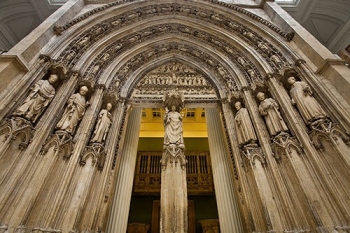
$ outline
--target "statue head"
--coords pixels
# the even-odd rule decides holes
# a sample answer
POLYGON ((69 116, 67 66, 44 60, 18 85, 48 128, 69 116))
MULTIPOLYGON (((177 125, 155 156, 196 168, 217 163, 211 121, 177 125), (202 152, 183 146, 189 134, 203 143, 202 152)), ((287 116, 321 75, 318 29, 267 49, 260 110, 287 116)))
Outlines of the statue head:
POLYGON ((52 84, 56 83, 58 79, 58 75, 56 74, 51 74, 48 79, 48 81, 51 85, 52 84))
POLYGON ((87 94, 88 90, 89 89, 85 86, 82 86, 79 90, 80 95, 85 96, 87 94))
POLYGON ((242 102, 236 102, 234 105, 236 109, 236 110, 240 110, 242 108, 241 103, 242 102))
POLYGON ((265 98, 265 94, 263 92, 259 92, 257 95, 257 98, 261 101, 263 101, 265 98))
POLYGON ((107 105, 106 106, 108 111, 110 111, 112 108, 112 104, 111 103, 107 103, 107 105))
POLYGON ((289 84, 293 85, 294 84, 296 80, 295 77, 292 76, 287 79, 287 80, 289 84))
POLYGON ((176 111, 176 106, 174 105, 172 105, 171 108, 172 111, 176 111))

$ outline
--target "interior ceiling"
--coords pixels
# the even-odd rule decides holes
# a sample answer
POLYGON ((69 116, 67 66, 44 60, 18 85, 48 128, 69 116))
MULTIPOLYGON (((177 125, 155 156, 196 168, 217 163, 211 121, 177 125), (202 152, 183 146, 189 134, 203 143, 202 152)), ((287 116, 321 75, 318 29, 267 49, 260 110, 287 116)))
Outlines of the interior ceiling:
MULTIPOLYGON (((350 43, 350 0, 300 0, 297 5, 293 5, 280 3, 283 9, 285 10, 319 40, 323 44, 334 53, 346 48, 350 43)), ((0 0, 0 50, 7 51, 10 49, 62 5, 68 0, 0 0)), ((222 0, 229 3, 236 0, 222 0)))

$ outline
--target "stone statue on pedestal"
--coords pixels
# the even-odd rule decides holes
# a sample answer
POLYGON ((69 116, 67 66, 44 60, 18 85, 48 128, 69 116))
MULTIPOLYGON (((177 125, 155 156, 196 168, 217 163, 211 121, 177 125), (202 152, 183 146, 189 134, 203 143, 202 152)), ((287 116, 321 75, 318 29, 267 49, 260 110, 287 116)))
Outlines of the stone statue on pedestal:
POLYGON ((237 112, 235 116, 235 129, 236 127, 238 141, 240 146, 247 144, 251 144, 256 142, 257 138, 247 109, 246 108, 242 108, 241 103, 242 102, 236 102, 235 105, 237 112))
POLYGON ((186 161, 184 151, 185 147, 183 138, 182 125, 182 119, 180 111, 183 106, 183 94, 178 92, 176 90, 172 90, 165 93, 163 100, 166 113, 164 120, 165 134, 164 138, 163 151, 161 162, 162 167, 161 178, 161 207, 160 230, 161 233, 175 232, 188 232, 187 213, 187 193, 186 170, 186 161))
POLYGON ((277 103, 274 99, 270 98, 265 98, 265 94, 261 92, 260 91, 257 95, 258 100, 259 99, 260 103, 259 108, 259 112, 261 116, 264 116, 267 127, 269 132, 271 136, 274 136, 281 132, 288 131, 288 128, 281 115, 279 111, 279 107, 277 103))
POLYGON ((55 95, 55 89, 53 84, 57 82, 58 78, 57 74, 51 74, 48 80, 39 80, 32 88, 30 93, 24 102, 13 114, 13 115, 22 117, 34 123, 36 121, 55 95))
POLYGON ((111 103, 107 103, 107 107, 106 109, 102 109, 99 114, 98 121, 95 127, 95 130, 92 137, 91 142, 102 143, 104 143, 105 140, 109 130, 110 126, 112 122, 112 115, 110 112, 111 108, 112 110, 112 105, 111 103))
POLYGON ((171 144, 175 144, 183 149, 184 145, 182 131, 182 118, 181 114, 177 111, 176 112, 177 107, 174 105, 171 106, 171 111, 167 110, 166 109, 166 114, 164 120, 165 133, 164 140, 164 146, 167 146, 171 144))
POLYGON ((56 126, 56 129, 65 131, 71 134, 73 134, 77 125, 84 115, 87 104, 86 98, 85 97, 88 92, 88 88, 86 86, 82 86, 79 90, 79 92, 74 94, 68 99, 66 108, 60 120, 56 126))
POLYGON ((312 95, 313 94, 311 89, 309 85, 306 83, 302 81, 296 81, 295 77, 292 76, 288 78, 288 83, 291 85, 290 94, 292 98, 292 103, 295 104, 301 115, 305 123, 309 124, 314 121, 322 118, 326 118, 328 116, 327 115, 320 105, 312 95))

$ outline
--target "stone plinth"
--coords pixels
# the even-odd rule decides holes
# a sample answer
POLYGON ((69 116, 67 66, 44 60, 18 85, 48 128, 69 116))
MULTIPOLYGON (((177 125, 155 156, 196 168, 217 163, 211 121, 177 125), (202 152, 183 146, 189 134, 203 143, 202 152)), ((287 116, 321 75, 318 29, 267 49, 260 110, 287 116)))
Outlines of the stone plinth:
POLYGON ((220 232, 219 227, 219 220, 217 219, 206 219, 204 220, 200 220, 199 222, 201 225, 203 230, 202 233, 218 233, 220 232))
POLYGON ((149 229, 149 224, 139 223, 129 223, 127 229, 127 233, 147 233, 147 232, 149 229))

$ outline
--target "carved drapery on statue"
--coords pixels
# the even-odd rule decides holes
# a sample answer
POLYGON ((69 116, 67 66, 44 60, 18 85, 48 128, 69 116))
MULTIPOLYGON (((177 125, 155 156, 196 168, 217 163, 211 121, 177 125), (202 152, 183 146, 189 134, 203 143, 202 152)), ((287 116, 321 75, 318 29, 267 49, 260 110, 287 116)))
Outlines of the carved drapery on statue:
POLYGON ((308 124, 318 119, 325 118, 327 117, 327 115, 323 109, 317 101, 312 95, 313 94, 311 89, 310 86, 306 83, 302 81, 296 81, 295 77, 292 76, 288 78, 288 83, 291 85, 290 94, 292 98, 292 103, 295 104, 299 111, 305 123, 308 124))
POLYGON ((61 120, 57 123, 56 128, 58 130, 62 130, 72 134, 74 133, 77 125, 82 118, 85 112, 85 110, 87 106, 87 102, 85 97, 89 89, 85 86, 81 86, 83 87, 80 87, 79 92, 74 94, 68 99, 66 108, 62 116, 61 120))
POLYGON ((24 102, 12 115, 23 117, 33 123, 37 120, 46 107, 50 102, 55 95, 55 87, 52 85, 58 81, 58 75, 54 74, 51 74, 48 80, 39 80, 32 88, 30 93, 24 102))
POLYGON ((164 125, 165 131, 163 147, 164 153, 163 151, 162 166, 165 169, 168 161, 177 163, 180 162, 181 166, 184 167, 186 163, 186 160, 183 152, 185 148, 183 137, 182 121, 182 117, 179 111, 184 107, 183 102, 183 94, 178 92, 174 90, 171 90, 164 95, 164 106, 166 113, 164 119, 164 125))
POLYGON ((235 102, 235 107, 237 111, 235 117, 235 126, 236 128, 238 141, 240 146, 242 146, 246 144, 255 143, 256 143, 257 139, 257 137, 253 126, 247 109, 242 107, 240 102, 235 102))
POLYGON ((109 130, 110 126, 112 122, 112 115, 110 112, 111 108, 112 110, 112 105, 111 103, 107 103, 106 109, 102 109, 99 114, 98 119, 91 141, 92 142, 100 143, 104 143, 109 130))
POLYGON ((261 92, 260 91, 257 95, 258 100, 259 99, 260 103, 259 108, 259 112, 261 116, 264 116, 267 127, 271 136, 274 136, 281 132, 288 131, 288 128, 279 111, 279 107, 277 103, 274 99, 270 98, 265 98, 265 94, 261 92))

